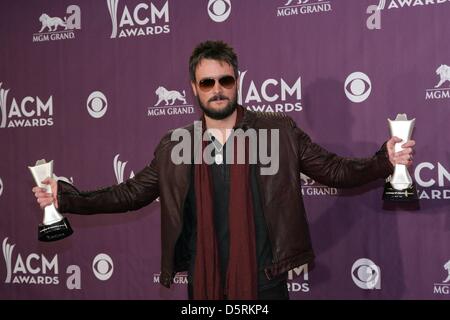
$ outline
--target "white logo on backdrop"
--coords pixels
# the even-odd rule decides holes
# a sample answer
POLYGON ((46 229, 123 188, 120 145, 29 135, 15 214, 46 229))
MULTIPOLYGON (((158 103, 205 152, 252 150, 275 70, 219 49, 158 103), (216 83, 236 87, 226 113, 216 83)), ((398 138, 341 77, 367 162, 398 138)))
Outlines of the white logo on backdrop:
POLYGON ((65 29, 66 30, 67 28, 66 17, 64 17, 64 22, 61 18, 57 17, 51 17, 45 13, 44 13, 40 16, 39 21, 41 22, 42 26, 40 30, 39 29, 39 33, 43 32, 45 28, 49 29, 46 31, 56 31, 58 27, 59 26, 65 29))
POLYGON ((5 238, 2 244, 2 248, 6 266, 6 270, 7 274, 6 273, 5 283, 9 283, 11 282, 12 270, 12 253, 15 246, 15 244, 12 245, 7 243, 8 238, 5 238))
POLYGON ((313 14, 321 12, 328 12, 332 11, 331 2, 330 0, 326 1, 327 0, 290 0, 286 2, 281 6, 277 7, 277 16, 280 17, 290 16, 302 14, 302 15, 307 14, 313 14))
POLYGON ((169 3, 167 0, 160 9, 150 2, 150 5, 144 2, 136 4, 133 8, 129 9, 127 5, 124 6, 121 16, 118 16, 118 6, 119 0, 107 0, 107 4, 112 24, 112 29, 110 38, 115 38, 157 35, 170 32, 169 19, 169 3), (167 23, 163 25, 162 23, 167 23))
POLYGON ((300 173, 301 187, 301 191, 303 196, 321 196, 334 195, 338 195, 338 189, 336 188, 326 186, 318 183, 314 180, 306 175, 302 173, 300 173))
POLYGON ((446 276, 445 280, 442 281, 442 283, 434 283, 433 289, 433 293, 436 294, 445 295, 449 295, 450 293, 450 260, 448 260, 443 266, 443 267, 446 272, 446 276))
MULTIPOLYGON (((188 283, 188 277, 186 272, 178 272, 180 273, 176 273, 173 279, 173 284, 176 285, 187 285, 188 283)), ((161 273, 154 273, 153 276, 153 283, 158 284, 160 283, 160 277, 161 273)))
MULTIPOLYGON (((114 170, 117 182, 119 184, 123 182, 124 182, 124 172, 127 161, 125 162, 118 160, 120 154, 118 154, 114 157, 113 164, 114 170)), ((132 170, 129 177, 132 178, 134 177, 134 173, 132 170)))
POLYGON ((2 179, 0 177, 0 197, 2 195, 4 187, 2 179))
POLYGON ((0 124, 0 128, 34 127, 45 126, 53 126, 53 99, 51 95, 45 103, 37 96, 35 97, 27 96, 18 101, 13 97, 8 110, 7 106, 8 102, 7 100, 9 89, 6 90, 1 88, 2 82, 0 82, 0 113, 1 119, 0 124))
MULTIPOLYGON (((413 7, 422 7, 430 5, 448 4, 448 0, 389 0, 389 4, 387 7, 387 9, 399 9, 413 7)), ((386 0, 380 0, 378 6, 381 10, 386 9, 386 5, 386 0)))
POLYGON ((369 5, 366 10, 366 13, 370 15, 369 16, 366 21, 366 27, 370 30, 380 30, 381 28, 381 9, 379 5, 369 5))
POLYGON ((229 16, 231 12, 231 1, 229 0, 209 0, 207 8, 209 16, 214 22, 222 22, 226 21, 229 16))
POLYGON ((103 253, 99 253, 94 259, 92 265, 92 269, 94 274, 99 280, 104 281, 108 280, 112 275, 113 274, 114 266, 113 261, 109 255, 103 253))
POLYGON ((99 91, 93 91, 89 96, 87 100, 87 109, 90 115, 94 118, 100 118, 104 116, 107 110, 107 106, 108 104, 106 96, 101 92, 99 91))
POLYGON ((448 261, 444 264, 444 268, 447 272, 448 274, 446 278, 443 282, 444 283, 448 283, 450 280, 450 260, 448 261))
POLYGON ((450 200, 450 171, 443 164, 439 162, 435 163, 427 162, 420 162, 415 166, 414 173, 414 179, 417 183, 417 191, 419 199, 434 200, 450 200))
POLYGON ((248 69, 242 72, 239 71, 238 98, 238 103, 250 110, 264 112, 281 112, 286 113, 295 111, 299 112, 303 110, 302 99, 301 78, 300 76, 292 81, 288 81, 283 78, 270 78, 260 81, 256 81, 249 79, 246 77, 248 69))
POLYGON ((378 9, 381 10, 383 10, 385 7, 385 0, 380 0, 378 5, 378 9))
POLYGON ((182 92, 175 90, 169 90, 162 86, 158 86, 158 87, 155 91, 157 98, 157 102, 152 107, 148 107, 147 116, 157 116, 194 114, 194 108, 192 104, 188 104, 185 90, 182 90, 182 92), (164 101, 164 105, 159 105, 164 101))
POLYGON ((447 65, 441 65, 437 68, 436 73, 440 78, 439 82, 436 86, 435 84, 435 88, 438 88, 447 81, 450 81, 450 67, 447 65))
MULTIPOLYGON (((16 244, 8 244, 8 238, 5 238, 2 243, 2 249, 6 267, 6 277, 4 282, 7 284, 24 286, 29 285, 37 286, 48 285, 57 285, 61 284, 62 276, 60 265, 58 261, 58 255, 56 254, 51 258, 41 253, 31 253, 25 256, 18 252, 13 258, 13 251, 16 244)), ((66 269, 66 286, 68 290, 81 289, 81 271, 79 266, 75 265, 69 265, 66 269)))
POLYGON ((187 104, 186 99, 186 94, 184 90, 183 89, 183 94, 175 90, 168 90, 161 86, 159 86, 155 93, 157 95, 158 99, 157 103, 154 105, 157 106, 163 101, 164 101, 166 106, 169 105, 174 105, 174 104, 178 99, 182 104, 186 105, 187 104))
POLYGON ((353 102, 358 103, 365 101, 369 96, 371 92, 372 88, 371 82, 369 78, 365 73, 359 72, 354 72, 348 76, 345 81, 344 87, 345 93, 348 99, 353 102))
MULTIPOLYGON (((306 4, 310 2, 310 0, 288 0, 284 5, 287 6, 291 5, 294 2, 294 4, 300 5, 301 4, 306 4), (296 4, 295 2, 296 1, 296 4)), ((321 2, 324 0, 318 0, 315 2, 321 2)), ((313 2, 312 0, 310 4, 314 3, 313 2)))
POLYGON ((381 289, 381 272, 380 267, 375 264, 374 262, 369 259, 365 258, 361 258, 356 261, 353 265, 351 271, 351 275, 354 282, 359 288, 364 289, 381 289))
POLYGON ((75 5, 71 5, 67 7, 66 13, 71 15, 61 18, 57 16, 51 16, 46 13, 42 13, 39 18, 39 22, 41 23, 41 27, 38 33, 33 34, 33 42, 39 42, 53 40, 58 40, 71 39, 75 38, 75 33, 72 31, 75 29, 81 29, 81 11, 79 6, 75 5), (63 30, 58 30, 59 27, 63 30))
POLYGON ((293 269, 292 269, 288 271, 288 281, 287 285, 289 293, 290 292, 304 292, 306 293, 310 291, 309 282, 308 264, 305 264, 293 269), (303 277, 299 276, 303 275, 303 277))
POLYGON ((6 106, 7 100, 7 96, 10 89, 4 90, 6 89, 1 88, 2 83, 0 81, 0 113, 1 119, 0 124, 0 128, 4 128, 6 126, 7 114, 6 106))
POLYGON ((436 70, 436 75, 439 76, 439 82, 433 87, 435 88, 430 88, 426 89, 425 98, 425 100, 434 99, 438 100, 441 99, 449 99, 450 97, 450 88, 449 86, 441 88, 441 86, 445 84, 448 81, 450 81, 450 66, 443 64, 441 64, 436 70))

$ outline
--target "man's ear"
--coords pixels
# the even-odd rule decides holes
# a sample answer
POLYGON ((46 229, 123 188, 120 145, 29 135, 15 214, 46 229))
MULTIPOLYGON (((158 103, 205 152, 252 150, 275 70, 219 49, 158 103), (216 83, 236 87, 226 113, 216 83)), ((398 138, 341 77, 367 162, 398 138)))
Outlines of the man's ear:
POLYGON ((198 93, 197 95, 197 89, 194 81, 191 81, 191 86, 194 94, 197 98, 198 93))

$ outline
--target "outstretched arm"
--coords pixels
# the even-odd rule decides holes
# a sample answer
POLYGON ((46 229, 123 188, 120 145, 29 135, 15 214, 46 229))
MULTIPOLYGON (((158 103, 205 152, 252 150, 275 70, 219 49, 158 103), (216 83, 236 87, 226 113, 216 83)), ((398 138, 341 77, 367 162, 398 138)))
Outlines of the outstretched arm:
POLYGON ((395 143, 400 142, 399 138, 393 137, 389 140, 376 152, 374 156, 366 158, 355 158, 341 157, 324 149, 320 146, 312 142, 309 136, 296 126, 294 128, 298 144, 299 152, 300 169, 303 173, 315 180, 325 185, 339 188, 359 186, 380 178, 385 178, 393 172, 393 165, 400 164, 412 165, 412 149, 415 144, 414 140, 404 143, 402 151, 395 153, 394 148, 395 143))
POLYGON ((155 159, 149 165, 135 175, 135 176, 120 184, 94 191, 84 192, 80 191, 70 184, 62 181, 56 181, 50 178, 45 179, 44 184, 50 184, 52 189, 52 194, 45 193, 45 189, 37 187, 32 188, 37 200, 42 209, 53 202, 61 213, 67 212, 81 214, 109 213, 124 212, 132 210, 136 210, 152 202, 159 196, 158 177, 158 172, 155 159))

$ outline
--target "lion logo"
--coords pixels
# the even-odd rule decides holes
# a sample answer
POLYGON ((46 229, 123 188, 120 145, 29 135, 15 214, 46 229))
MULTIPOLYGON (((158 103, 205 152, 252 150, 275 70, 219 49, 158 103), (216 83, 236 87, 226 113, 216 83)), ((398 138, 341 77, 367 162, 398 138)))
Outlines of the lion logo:
POLYGON ((172 105, 174 104, 176 100, 180 100, 183 104, 187 104, 185 91, 183 89, 183 94, 175 90, 168 90, 161 86, 160 86, 155 92, 158 97, 158 102, 154 105, 157 106, 164 100, 166 105, 172 105), (169 100, 171 100, 170 104, 169 100))
MULTIPOLYGON (((310 1, 308 0, 298 0, 297 4, 299 5, 302 4, 306 4, 310 1)), ((285 2, 285 6, 289 6, 294 0, 289 0, 286 4, 285 2)), ((318 2, 324 1, 322 0, 318 0, 318 2)))
POLYGON ((40 23, 41 21, 42 26, 39 32, 39 33, 43 32, 43 30, 47 27, 49 32, 54 31, 56 31, 58 27, 59 26, 64 28, 64 30, 67 30, 67 26, 66 17, 64 17, 64 20, 58 17, 51 17, 45 13, 43 13, 39 18, 40 23))
POLYGON ((445 283, 446 283, 450 281, 450 260, 448 261, 446 261, 448 262, 444 264, 444 269, 447 270, 448 274, 447 278, 442 282, 445 283))
POLYGON ((449 81, 450 81, 450 66, 445 65, 441 65, 437 68, 436 73, 436 74, 440 76, 440 80, 438 84, 434 87, 436 88, 440 87, 444 82, 449 81))
POLYGON ((300 178, 302 182, 303 180, 303 185, 305 186, 309 186, 314 184, 315 182, 315 181, 306 175, 302 173, 300 173, 300 178))

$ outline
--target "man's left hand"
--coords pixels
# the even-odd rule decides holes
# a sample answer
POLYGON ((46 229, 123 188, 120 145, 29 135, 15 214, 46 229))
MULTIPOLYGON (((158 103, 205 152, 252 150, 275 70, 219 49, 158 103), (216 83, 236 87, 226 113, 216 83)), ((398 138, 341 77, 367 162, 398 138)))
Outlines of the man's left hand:
POLYGON ((404 141, 396 136, 392 136, 387 142, 387 150, 390 162, 395 166, 397 164, 402 164, 407 166, 411 166, 413 158, 413 148, 415 145, 415 140, 409 140, 400 146, 404 149, 398 152, 395 152, 394 149, 395 144, 404 141))

